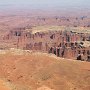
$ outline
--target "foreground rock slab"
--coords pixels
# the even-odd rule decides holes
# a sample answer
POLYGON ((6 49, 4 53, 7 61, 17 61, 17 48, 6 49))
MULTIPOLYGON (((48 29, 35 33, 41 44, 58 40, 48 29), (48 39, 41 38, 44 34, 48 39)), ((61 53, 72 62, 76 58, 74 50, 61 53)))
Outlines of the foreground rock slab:
POLYGON ((1 84, 0 90, 11 90, 7 87, 9 86, 11 89, 12 90, 90 90, 90 63, 88 62, 84 62, 67 59, 61 58, 57 58, 55 55, 42 53, 36 52, 29 53, 24 55, 20 54, 15 54, 8 52, 9 53, 1 54, 0 57, 0 78, 4 80, 8 84, 5 84, 5 89, 2 89, 2 81, 1 84))

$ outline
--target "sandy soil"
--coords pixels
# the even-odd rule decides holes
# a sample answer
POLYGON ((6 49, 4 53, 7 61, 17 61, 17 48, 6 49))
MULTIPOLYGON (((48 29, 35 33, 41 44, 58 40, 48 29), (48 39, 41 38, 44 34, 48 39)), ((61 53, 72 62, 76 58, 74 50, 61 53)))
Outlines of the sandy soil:
POLYGON ((6 84, 7 83, 2 80, 0 80, 0 90, 11 90, 11 88, 6 84))
MULTIPOLYGON (((20 54, 10 53, 11 51, 7 53, 5 53, 0 55, 0 78, 4 79, 8 84, 11 89, 12 87, 12 90, 90 90, 90 63, 88 62, 84 62, 72 60, 67 60, 63 58, 58 58, 55 56, 51 54, 52 55, 49 55, 45 53, 27 52, 29 51, 25 52, 27 51, 24 52, 29 54, 23 54, 25 53, 20 54)), ((0 89, 1 90, 4 90, 3 88, 2 82, 0 80, 0 89)), ((4 89, 8 90, 7 84, 5 87, 7 88, 4 89)))

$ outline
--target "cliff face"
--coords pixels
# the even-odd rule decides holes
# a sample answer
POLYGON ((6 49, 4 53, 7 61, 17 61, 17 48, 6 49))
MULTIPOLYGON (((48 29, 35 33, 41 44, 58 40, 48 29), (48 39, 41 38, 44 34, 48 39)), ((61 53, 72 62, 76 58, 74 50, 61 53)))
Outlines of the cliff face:
MULTIPOLYGON (((2 54, 0 54, 0 77, 5 83, 5 87, 10 87, 11 89, 12 90, 45 90, 43 89, 50 90, 85 90, 89 90, 90 88, 90 63, 88 62, 72 61, 74 60, 63 59, 55 56, 51 54, 41 53, 40 52, 36 53, 37 52, 21 51, 19 49, 17 53, 15 50, 10 50, 12 51, 7 51, 6 53, 2 54), (23 52, 22 53, 22 54, 19 53, 23 52)), ((2 89, 5 90, 11 90, 9 89, 2 89)), ((0 86, 0 90, 2 90, 1 88, 0 86)))
POLYGON ((72 59, 83 60, 90 61, 90 42, 89 44, 90 38, 90 32, 88 28, 85 33, 85 31, 83 31, 87 28, 78 28, 80 27, 76 28, 72 27, 71 28, 56 26, 39 26, 29 29, 25 29, 19 28, 12 30, 6 35, 5 34, 2 38, 1 49, 18 48, 18 49, 27 50, 39 51, 43 52, 52 53, 59 57, 67 58, 72 59))

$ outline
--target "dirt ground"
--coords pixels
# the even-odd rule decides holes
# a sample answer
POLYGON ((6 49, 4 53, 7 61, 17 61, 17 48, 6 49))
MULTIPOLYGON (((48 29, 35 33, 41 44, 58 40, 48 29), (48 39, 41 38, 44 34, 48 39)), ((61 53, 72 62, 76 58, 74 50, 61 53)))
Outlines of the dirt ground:
POLYGON ((1 77, 0 86, 0 90, 90 90, 90 63, 88 62, 84 62, 73 60, 61 58, 55 56, 51 54, 49 55, 45 53, 35 52, 27 52, 20 54, 19 53, 17 54, 10 52, 6 52, 8 53, 1 54, 0 57, 0 79, 1 77), (2 83, 5 82, 5 84, 2 83), (25 54, 26 53, 28 54, 25 54))

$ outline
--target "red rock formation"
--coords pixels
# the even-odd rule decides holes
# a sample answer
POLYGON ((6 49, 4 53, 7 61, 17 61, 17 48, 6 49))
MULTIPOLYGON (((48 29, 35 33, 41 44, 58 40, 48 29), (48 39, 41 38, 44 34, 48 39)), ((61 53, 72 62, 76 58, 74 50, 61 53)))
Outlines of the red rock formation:
POLYGON ((82 33, 75 33, 74 31, 74 33, 70 31, 60 31, 44 32, 38 32, 33 34, 30 32, 23 31, 20 29, 21 30, 16 30, 10 31, 10 33, 4 37, 5 38, 3 39, 8 41, 8 43, 10 43, 9 40, 10 41, 13 42, 14 46, 12 44, 9 48, 15 47, 18 48, 32 50, 45 52, 50 53, 52 53, 60 57, 66 58, 77 59, 79 55, 79 54, 83 56, 83 55, 87 58, 84 58, 84 60, 89 60, 90 62, 90 47, 84 47, 83 45, 84 41, 86 41, 90 40, 90 38, 88 34, 86 38, 86 34, 82 33), (88 51, 89 52, 84 55, 84 52, 81 51, 83 51, 87 52, 87 49, 88 51), (15 41, 15 45, 14 43, 15 41), (81 42, 78 42, 79 41, 81 42))

